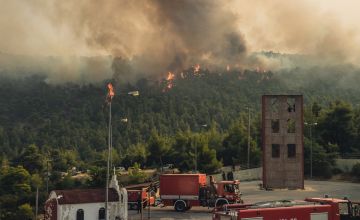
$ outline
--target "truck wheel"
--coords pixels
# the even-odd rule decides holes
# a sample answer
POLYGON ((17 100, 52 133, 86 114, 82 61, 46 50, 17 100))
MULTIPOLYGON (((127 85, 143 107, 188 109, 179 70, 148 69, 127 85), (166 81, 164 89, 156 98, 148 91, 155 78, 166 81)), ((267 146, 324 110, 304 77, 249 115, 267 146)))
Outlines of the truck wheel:
POLYGON ((174 209, 178 212, 182 212, 186 211, 186 206, 184 201, 176 201, 174 207, 174 209))

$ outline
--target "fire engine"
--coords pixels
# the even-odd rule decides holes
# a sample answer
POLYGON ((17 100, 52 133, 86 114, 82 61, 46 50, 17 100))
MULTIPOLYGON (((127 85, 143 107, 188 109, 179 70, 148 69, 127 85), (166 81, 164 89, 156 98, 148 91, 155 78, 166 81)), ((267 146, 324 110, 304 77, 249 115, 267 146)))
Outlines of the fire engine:
POLYGON ((303 201, 280 200, 278 201, 263 202, 251 204, 225 205, 220 208, 215 208, 213 214, 213 220, 291 220, 360 220, 360 202, 353 202, 345 198, 344 199, 326 198, 308 198, 303 201))
POLYGON ((206 174, 164 174, 160 176, 160 198, 165 206, 174 206, 175 211, 182 212, 188 210, 193 206, 214 207, 226 204, 239 203, 242 201, 240 197, 239 184, 239 180, 215 182, 211 175, 210 177, 210 184, 207 186, 207 181, 206 174))
POLYGON ((131 185, 124 187, 127 189, 128 199, 128 209, 131 210, 135 210, 139 209, 138 205, 138 201, 140 197, 141 199, 141 203, 143 204, 143 208, 145 208, 149 205, 154 206, 155 204, 155 196, 152 190, 154 188, 151 183, 145 183, 141 184, 131 185))

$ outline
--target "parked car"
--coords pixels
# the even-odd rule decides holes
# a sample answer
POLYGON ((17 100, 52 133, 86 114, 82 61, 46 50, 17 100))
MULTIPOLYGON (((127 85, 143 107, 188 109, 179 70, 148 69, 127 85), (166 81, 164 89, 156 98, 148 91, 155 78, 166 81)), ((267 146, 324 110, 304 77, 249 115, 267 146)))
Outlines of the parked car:
POLYGON ((117 168, 117 171, 120 172, 125 172, 126 171, 125 167, 121 167, 121 166, 117 168))
POLYGON ((174 169, 174 165, 172 164, 167 164, 163 166, 162 169, 163 170, 167 170, 174 169))
POLYGON ((136 170, 140 171, 143 169, 134 167, 128 167, 128 172, 134 172, 136 170))

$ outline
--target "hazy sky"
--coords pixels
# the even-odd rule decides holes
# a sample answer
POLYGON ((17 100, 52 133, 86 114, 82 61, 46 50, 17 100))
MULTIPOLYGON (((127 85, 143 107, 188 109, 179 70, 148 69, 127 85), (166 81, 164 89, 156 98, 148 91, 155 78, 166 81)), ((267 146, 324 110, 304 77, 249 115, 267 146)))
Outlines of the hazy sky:
POLYGON ((360 14, 358 10, 360 7, 360 1, 354 0, 312 0, 290 1, 283 0, 261 1, 258 0, 252 1, 239 0, 235 1, 236 7, 232 10, 238 13, 240 18, 239 27, 244 34, 249 46, 254 50, 271 50, 289 52, 315 53, 323 50, 334 53, 342 47, 359 53, 360 21, 360 14))

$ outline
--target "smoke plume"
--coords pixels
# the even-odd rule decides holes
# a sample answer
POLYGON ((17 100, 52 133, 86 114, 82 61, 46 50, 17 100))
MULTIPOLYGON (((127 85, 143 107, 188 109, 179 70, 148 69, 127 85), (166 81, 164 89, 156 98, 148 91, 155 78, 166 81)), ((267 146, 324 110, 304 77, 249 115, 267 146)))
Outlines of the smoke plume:
MULTIPOLYGON (((32 0, 25 1, 17 0, 9 1, 1 0, 0 12, 0 73, 19 72, 45 72, 53 82, 70 81, 81 81, 92 82, 107 78, 112 74, 119 80, 126 81, 149 75, 160 74, 164 75, 169 71, 180 71, 198 63, 205 68, 224 68, 228 65, 232 68, 254 68, 258 66, 271 69, 296 66, 293 60, 281 60, 253 53, 255 51, 268 50, 287 53, 307 55, 313 63, 324 65, 345 62, 355 63, 360 57, 360 26, 354 22, 357 14, 336 6, 341 0, 327 1, 323 0, 315 1, 308 0, 293 2, 283 0, 265 1, 231 0, 227 1, 213 0, 140 0, 135 1, 121 0, 77 0, 48 1, 32 0)), ((356 8, 357 1, 349 0, 351 5, 347 8, 356 8)))
POLYGON ((237 17, 224 8, 223 2, 203 0, 177 0, 169 1, 165 0, 139 1, 112 0, 100 3, 96 1, 91 2, 87 1, 79 2, 69 1, 65 8, 63 1, 59 1, 54 5, 55 13, 52 12, 52 21, 55 25, 70 24, 70 28, 86 41, 88 46, 99 50, 103 50, 117 58, 113 66, 117 77, 131 78, 146 74, 166 73, 168 71, 180 71, 196 63, 200 63, 210 66, 224 65, 229 62, 233 63, 240 62, 246 52, 245 42, 241 34, 237 30, 237 17), (73 8, 81 8, 74 15, 73 8))

